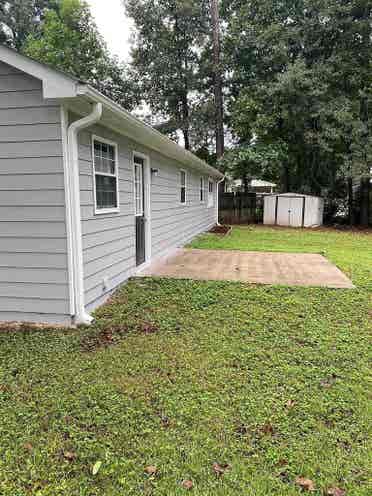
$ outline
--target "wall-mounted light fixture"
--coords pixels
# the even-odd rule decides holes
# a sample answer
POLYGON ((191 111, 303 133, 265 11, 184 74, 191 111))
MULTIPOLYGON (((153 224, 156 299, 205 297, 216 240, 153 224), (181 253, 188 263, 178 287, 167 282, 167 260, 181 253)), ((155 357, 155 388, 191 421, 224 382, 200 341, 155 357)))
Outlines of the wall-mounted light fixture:
POLYGON ((151 174, 152 176, 157 177, 159 173, 159 170, 156 168, 151 168, 151 174))

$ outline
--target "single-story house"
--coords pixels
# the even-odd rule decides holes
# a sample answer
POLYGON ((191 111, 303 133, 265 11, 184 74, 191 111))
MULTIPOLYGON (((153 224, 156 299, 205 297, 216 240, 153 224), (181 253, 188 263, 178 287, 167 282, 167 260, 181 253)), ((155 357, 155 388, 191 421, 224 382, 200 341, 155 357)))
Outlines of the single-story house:
POLYGON ((218 217, 218 182, 223 178, 221 173, 129 113, 89 85, 22 55, 0 45, 0 321, 19 321, 55 323, 66 325, 91 323, 90 312, 105 301, 113 290, 156 257, 160 257, 216 224, 218 217))
MULTIPOLYGON (((259 194, 268 193, 273 193, 277 186, 277 184, 259 179, 251 179, 248 184, 249 192, 254 192, 259 194)), ((243 181, 240 179, 234 180, 228 178, 225 182, 225 188, 226 192, 241 192, 244 190, 243 181)))

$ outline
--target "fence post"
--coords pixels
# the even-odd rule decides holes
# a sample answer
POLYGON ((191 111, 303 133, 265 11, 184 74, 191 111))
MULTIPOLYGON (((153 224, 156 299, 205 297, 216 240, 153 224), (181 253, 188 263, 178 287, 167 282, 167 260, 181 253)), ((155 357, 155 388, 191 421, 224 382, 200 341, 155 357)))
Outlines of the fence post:
POLYGON ((370 178, 362 178, 360 186, 360 224, 363 226, 369 226, 370 206, 370 178))
POLYGON ((353 179, 349 176, 347 181, 348 199, 348 211, 349 223, 351 226, 354 225, 355 221, 354 217, 355 217, 354 213, 353 188, 353 179))

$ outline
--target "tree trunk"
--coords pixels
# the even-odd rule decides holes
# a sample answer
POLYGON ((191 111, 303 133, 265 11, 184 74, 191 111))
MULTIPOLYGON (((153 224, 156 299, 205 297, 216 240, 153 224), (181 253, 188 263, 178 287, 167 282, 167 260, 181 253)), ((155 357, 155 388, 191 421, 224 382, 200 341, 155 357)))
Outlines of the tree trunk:
POLYGON ((221 70, 220 51, 220 28, 219 11, 218 0, 211 0, 212 36, 213 34, 213 63, 214 85, 215 112, 216 130, 215 132, 216 136, 216 151, 217 159, 221 158, 224 153, 224 128, 223 124, 224 120, 223 103, 222 78, 221 70))
POLYGON ((184 141, 184 146, 186 150, 190 150, 190 143, 189 130, 186 128, 182 129, 182 130, 184 141))
POLYGON ((185 38, 185 34, 180 31, 178 14, 175 14, 175 34, 177 50, 179 73, 179 80, 182 87, 178 96, 180 105, 181 106, 180 115, 181 119, 180 126, 184 139, 184 146, 186 150, 190 150, 189 112, 188 85, 188 61, 186 53, 182 52, 180 39, 183 35, 183 39, 185 38))

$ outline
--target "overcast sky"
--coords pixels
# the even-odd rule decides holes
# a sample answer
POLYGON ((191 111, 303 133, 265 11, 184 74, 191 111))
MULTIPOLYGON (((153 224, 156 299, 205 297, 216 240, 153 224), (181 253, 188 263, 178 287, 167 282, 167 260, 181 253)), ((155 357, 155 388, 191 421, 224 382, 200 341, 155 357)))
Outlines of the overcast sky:
POLYGON ((130 39, 132 23, 125 15, 124 8, 122 4, 122 0, 88 0, 93 15, 98 27, 106 42, 112 54, 117 55, 121 61, 128 61, 130 46, 129 39, 130 39))

